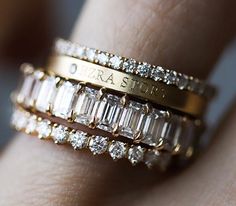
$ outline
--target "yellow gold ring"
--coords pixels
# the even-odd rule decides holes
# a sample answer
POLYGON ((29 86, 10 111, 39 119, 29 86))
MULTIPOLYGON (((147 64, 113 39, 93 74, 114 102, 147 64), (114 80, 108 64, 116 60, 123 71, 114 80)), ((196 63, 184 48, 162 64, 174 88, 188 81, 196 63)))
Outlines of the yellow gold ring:
POLYGON ((160 82, 156 82, 150 79, 146 79, 132 74, 128 74, 120 71, 114 70, 95 64, 77 59, 72 57, 64 56, 52 56, 49 61, 47 69, 51 72, 66 79, 70 79, 75 80, 81 82, 91 83, 93 85, 110 89, 123 94, 125 93, 143 100, 147 101, 185 113, 191 115, 195 117, 201 117, 204 113, 206 109, 207 104, 207 100, 203 97, 193 93, 189 91, 181 90, 173 86, 164 84, 160 82))

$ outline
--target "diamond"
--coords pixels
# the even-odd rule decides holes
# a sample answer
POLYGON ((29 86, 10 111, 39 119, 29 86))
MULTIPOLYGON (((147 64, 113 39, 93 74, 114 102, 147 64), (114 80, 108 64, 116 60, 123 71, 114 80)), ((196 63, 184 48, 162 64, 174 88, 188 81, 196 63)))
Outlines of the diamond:
POLYGON ((150 73, 151 69, 151 65, 144 62, 145 63, 143 63, 139 65, 138 65, 137 69, 137 73, 142 77, 148 77, 150 73))
POLYGON ((171 160, 171 155, 168 153, 162 153, 164 152, 160 153, 160 155, 159 159, 157 163, 157 165, 161 171, 166 171, 166 170, 168 167, 171 160))
POLYGON ((135 146, 131 147, 128 151, 128 158, 130 162, 134 165, 135 165, 143 160, 144 155, 144 151, 142 147, 140 146, 135 146))
POLYGON ((65 54, 67 50, 67 42, 63 41, 65 40, 60 39, 59 38, 56 42, 55 48, 56 52, 60 53, 65 54))
POLYGON ((194 138, 194 134, 197 132, 195 131, 196 127, 194 125, 193 121, 188 120, 181 123, 183 124, 182 128, 184 129, 182 129, 180 137, 179 136, 178 144, 181 145, 181 152, 183 152, 187 150, 191 145, 192 147, 192 145, 194 138))
POLYGON ((107 57, 109 56, 104 53, 99 53, 97 56, 97 58, 98 62, 102 65, 106 65, 108 61, 109 58, 107 57))
POLYGON ((109 146, 108 152, 109 151, 111 157, 115 160, 120 159, 124 157, 125 157, 127 149, 126 144, 122 142, 118 141, 113 141, 109 146))
POLYGON ((143 110, 143 105, 139 103, 131 101, 130 100, 130 104, 126 107, 124 108, 119 122, 119 126, 121 129, 121 130, 120 134, 126 137, 133 139, 134 135, 141 131, 142 131, 143 126, 146 116, 143 110))
POLYGON ((149 150, 145 153, 144 157, 144 161, 148 168, 152 168, 153 166, 157 164, 160 157, 160 153, 156 150, 149 150))
POLYGON ((206 90, 206 86, 207 87, 205 83, 204 82, 200 82, 199 80, 198 86, 197 93, 201 95, 205 95, 204 94, 206 90))
POLYGON ((37 125, 37 120, 35 115, 31 116, 30 115, 30 119, 29 117, 28 122, 26 128, 26 133, 32 134, 31 133, 35 132, 37 125))
POLYGON ((33 84, 31 93, 29 97, 29 104, 30 106, 34 106, 35 103, 37 99, 42 83, 41 79, 42 79, 44 75, 45 74, 41 71, 38 70, 34 72, 34 76, 33 74, 35 80, 33 84))
POLYGON ((98 91, 90 88, 86 87, 83 93, 79 95, 75 106, 74 111, 76 114, 76 122, 87 125, 92 121, 94 116, 93 115, 97 109, 96 107, 98 106, 97 101, 98 103, 97 96, 98 91))
POLYGON ((165 116, 166 112, 154 109, 147 117, 143 128, 143 137, 142 142, 152 146, 154 146, 158 143, 160 138, 162 138, 162 132, 164 127, 166 123, 166 119, 165 116))
POLYGON ((108 139, 104 137, 100 136, 94 136, 96 137, 92 137, 89 142, 89 148, 94 155, 98 154, 102 154, 102 153, 106 152, 106 151, 108 147, 108 139))
POLYGON ((96 114, 96 119, 97 119, 99 123, 97 127, 103 130, 111 132, 113 129, 115 124, 119 122, 118 121, 122 111, 122 107, 120 103, 120 99, 116 96, 109 94, 105 96, 100 103, 96 114))
POLYGON ((46 112, 49 108, 53 101, 54 95, 55 97, 56 87, 56 79, 53 77, 47 77, 42 83, 41 88, 40 88, 36 102, 36 107, 39 111, 44 112, 46 112))
POLYGON ((110 61, 111 67, 114 69, 119 69, 121 66, 122 62, 121 58, 117 56, 112 56, 114 57, 111 57, 109 61, 110 61))
POLYGON ((162 135, 163 139, 167 140, 168 143, 172 146, 176 146, 178 144, 180 136, 181 136, 182 128, 182 124, 181 119, 180 117, 176 115, 172 115, 168 122, 167 123, 163 128, 162 135))
POLYGON ((85 48, 80 46, 77 46, 75 52, 75 56, 81 59, 83 59, 85 55, 85 48))
POLYGON ((75 56, 76 46, 75 44, 71 43, 68 45, 67 51, 67 55, 70 56, 75 56))
POLYGON ((165 77, 165 71, 162 67, 158 66, 154 68, 153 68, 151 72, 151 78, 155 80, 156 81, 163 81, 165 77))
POLYGON ((39 122, 38 122, 36 130, 38 133, 38 137, 41 139, 49 137, 51 133, 52 129, 51 124, 50 126, 51 122, 47 120, 43 120, 39 122))
POLYGON ((18 120, 19 116, 19 110, 15 109, 14 110, 11 117, 11 125, 14 126, 16 125, 16 121, 18 120))
POLYGON ((56 144, 62 144, 66 142, 68 138, 69 134, 67 128, 61 125, 58 126, 53 128, 52 133, 51 135, 53 139, 56 144))
POLYGON ((86 52, 86 56, 89 61, 93 62, 95 59, 96 54, 96 50, 94 49, 87 48, 86 52))
POLYGON ((26 105, 29 100, 29 97, 31 93, 34 81, 34 79, 33 75, 28 75, 24 76, 24 79, 19 92, 17 97, 17 101, 20 103, 26 103, 26 105))
POLYGON ((83 132, 77 131, 78 132, 71 133, 69 136, 69 141, 74 149, 76 150, 84 148, 87 146, 88 140, 87 134, 83 132))
POLYGON ((189 81, 188 88, 190 91, 195 91, 193 92, 198 91, 199 81, 200 80, 191 77, 189 81))
POLYGON ((177 85, 179 89, 183 90, 183 89, 187 88, 188 82, 188 77, 186 75, 178 74, 178 77, 176 81, 176 85, 177 85))
POLYGON ((25 128, 27 124, 28 119, 28 115, 25 112, 17 110, 16 111, 13 116, 12 119, 13 125, 15 125, 16 129, 19 130, 25 129, 25 128))
POLYGON ((55 99, 53 103, 53 107, 52 111, 54 115, 59 117, 66 118, 70 117, 72 104, 74 97, 79 88, 79 86, 74 85, 71 83, 67 81, 66 80, 58 89, 58 91, 55 97, 55 99))
POLYGON ((133 59, 129 59, 123 63, 123 69, 128 73, 134 73, 135 71, 137 66, 137 62, 133 59))
POLYGON ((175 84, 177 79, 177 73, 176 72, 171 70, 171 71, 168 70, 165 75, 165 79, 163 80, 167 83, 165 84, 175 84))

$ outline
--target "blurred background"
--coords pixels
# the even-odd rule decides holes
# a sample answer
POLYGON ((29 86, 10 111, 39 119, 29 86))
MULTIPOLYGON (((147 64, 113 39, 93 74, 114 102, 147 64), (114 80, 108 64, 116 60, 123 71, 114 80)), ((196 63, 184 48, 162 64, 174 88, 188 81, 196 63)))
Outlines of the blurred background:
MULTIPOLYGON (((13 136, 13 132, 9 126, 11 111, 11 104, 9 95, 16 87, 19 74, 19 65, 23 62, 30 62, 36 65, 44 65, 54 40, 57 37, 69 38, 71 31, 76 20, 84 3, 84 0, 1 0, 0 3, 0 86, 0 128, 1 134, 0 143, 0 147, 4 146, 13 136)), ((215 71, 208 80, 219 87, 219 94, 209 109, 207 117, 207 121, 210 126, 211 130, 208 131, 207 136, 209 136, 232 103, 235 99, 236 91, 236 41, 233 41, 225 51, 216 66, 215 71)))

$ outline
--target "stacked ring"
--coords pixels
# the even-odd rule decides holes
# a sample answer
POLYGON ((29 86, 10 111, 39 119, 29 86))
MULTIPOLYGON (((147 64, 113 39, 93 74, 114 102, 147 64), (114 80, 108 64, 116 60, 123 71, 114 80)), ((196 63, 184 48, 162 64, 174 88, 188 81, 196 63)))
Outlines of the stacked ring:
MULTIPOLYGON (((31 67, 31 72, 26 73, 24 81, 20 90, 16 96, 16 103, 26 108, 30 108, 31 110, 49 114, 51 116, 55 116, 70 122, 75 122, 89 127, 92 129, 98 129, 106 132, 115 137, 122 136, 130 139, 135 143, 143 143, 149 146, 153 146, 176 152, 186 151, 187 148, 182 146, 184 141, 188 147, 190 142, 194 139, 195 130, 200 127, 201 121, 192 119, 187 116, 178 115, 169 110, 158 109, 157 107, 153 107, 149 104, 144 104, 133 100, 129 100, 127 95, 121 96, 105 92, 103 88, 99 90, 82 84, 70 82, 55 75, 50 75, 39 70, 33 71, 31 67)), ((27 64, 24 70, 29 71, 29 67, 27 64)))
POLYGON ((21 65, 25 76, 18 89, 14 94, 13 99, 16 108, 12 120, 12 124, 18 131, 22 131, 28 134, 36 135, 42 139, 53 139, 56 144, 70 143, 75 150, 87 148, 94 154, 109 153, 114 160, 126 158, 134 165, 142 161, 149 167, 158 166, 163 170, 171 165, 173 156, 183 157, 189 159, 193 154, 195 150, 204 126, 202 118, 206 110, 208 101, 215 91, 213 87, 200 80, 171 70, 130 59, 82 46, 60 39, 55 44, 54 53, 49 60, 45 70, 37 69, 28 64, 21 65))

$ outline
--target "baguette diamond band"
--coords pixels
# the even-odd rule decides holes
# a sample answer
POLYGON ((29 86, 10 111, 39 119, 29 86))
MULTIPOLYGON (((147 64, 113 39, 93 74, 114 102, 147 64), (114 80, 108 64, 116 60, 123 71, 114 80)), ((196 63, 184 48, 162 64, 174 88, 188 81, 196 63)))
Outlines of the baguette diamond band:
POLYGON ((56 76, 47 74, 38 70, 34 71, 32 67, 26 66, 28 73, 26 73, 23 81, 16 95, 16 102, 26 108, 31 108, 32 110, 50 114, 50 115, 64 119, 70 122, 75 122, 89 127, 93 129, 99 129, 111 134, 116 137, 121 136, 131 139, 135 143, 143 143, 147 145, 167 149, 172 151, 177 149, 184 152, 189 148, 183 147, 184 145, 188 147, 195 137, 195 132, 199 127, 199 120, 197 121, 184 116, 178 115, 168 110, 158 109, 153 107, 149 104, 145 104, 131 100, 125 95, 121 97, 104 91, 104 88, 98 90, 85 85, 64 80, 56 76))

